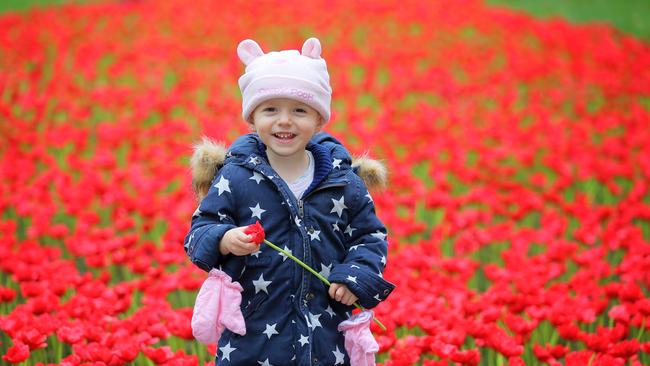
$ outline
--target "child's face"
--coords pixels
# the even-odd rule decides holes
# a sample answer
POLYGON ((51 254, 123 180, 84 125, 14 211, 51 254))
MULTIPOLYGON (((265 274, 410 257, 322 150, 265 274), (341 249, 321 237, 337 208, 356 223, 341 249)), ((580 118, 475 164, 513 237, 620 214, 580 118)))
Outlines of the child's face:
POLYGON ((320 115, 316 110, 305 104, 295 100, 282 98, 276 98, 261 103, 253 112, 249 122, 267 147, 267 154, 274 154, 276 158, 289 158, 302 156, 306 146, 314 134, 320 131, 324 123, 320 115))

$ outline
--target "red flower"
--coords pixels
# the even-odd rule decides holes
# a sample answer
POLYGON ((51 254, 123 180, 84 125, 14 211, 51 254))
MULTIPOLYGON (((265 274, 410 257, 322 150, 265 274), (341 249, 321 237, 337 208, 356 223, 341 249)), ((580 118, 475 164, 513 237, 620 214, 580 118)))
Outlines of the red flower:
POLYGON ((12 302, 14 299, 16 295, 16 291, 10 288, 0 286, 0 302, 12 302))
POLYGON ((608 313, 609 317, 617 321, 625 324, 629 323, 630 315, 625 305, 616 305, 611 308, 608 313))
POLYGON ((47 344, 46 341, 47 335, 34 328, 28 328, 21 331, 18 335, 24 344, 28 345, 30 349, 34 349, 45 348, 47 344))
POLYGON ((641 345, 641 350, 646 353, 650 353, 650 342, 646 342, 642 344, 641 345))
POLYGON ((533 347, 533 351, 535 355, 540 361, 548 363, 551 360, 558 359, 564 357, 569 350, 569 348, 565 346, 560 345, 556 345, 546 344, 546 346, 542 346, 535 344, 533 347))
POLYGON ((140 351, 139 347, 134 344, 122 344, 114 348, 113 353, 116 356, 122 361, 126 363, 131 362, 136 359, 140 351))
POLYGON ((213 356, 216 356, 217 352, 217 344, 210 344, 209 346, 208 344, 206 348, 208 353, 213 356))
POLYGON ((265 233, 263 228, 259 221, 256 221, 256 223, 250 225, 245 228, 244 233, 247 234, 251 235, 253 242, 254 242, 259 245, 260 244, 265 241, 265 233))
POLYGON ((593 353, 587 350, 580 350, 582 351, 577 351, 569 353, 565 358, 566 366, 582 366, 590 364, 590 360, 593 358, 593 353))
POLYGON ((524 366, 526 365, 524 361, 519 357, 512 357, 510 358, 509 359, 509 366, 524 366))
POLYGON ((579 327, 573 323, 569 322, 558 326, 557 329, 560 336, 568 340, 574 340, 579 339, 581 335, 581 331, 579 327))
POLYGON ((2 359, 12 363, 18 363, 23 361, 27 359, 30 354, 29 350, 29 346, 19 342, 16 342, 13 346, 9 348, 6 354, 2 356, 2 359))
POLYGON ((615 344, 609 351, 608 353, 613 356, 622 358, 627 359, 631 357, 637 353, 641 349, 640 345, 636 339, 630 340, 625 340, 615 344))
POLYGON ((63 326, 56 331, 57 337, 62 341, 69 344, 74 344, 81 341, 84 336, 84 332, 82 326, 69 326, 65 325, 67 326, 63 326))
POLYGON ((156 348, 148 347, 143 350, 144 354, 150 359, 156 363, 160 364, 165 362, 169 360, 174 357, 174 352, 167 346, 162 346, 164 347, 156 348))

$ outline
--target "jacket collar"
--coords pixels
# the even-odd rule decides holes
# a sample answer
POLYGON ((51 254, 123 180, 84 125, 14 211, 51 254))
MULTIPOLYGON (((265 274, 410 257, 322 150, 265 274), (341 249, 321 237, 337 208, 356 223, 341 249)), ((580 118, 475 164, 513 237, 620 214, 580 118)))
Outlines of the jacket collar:
MULTIPOLYGON (((351 157, 349 153, 341 143, 332 136, 325 132, 321 132, 313 136, 306 148, 311 152, 314 157, 315 165, 314 178, 312 183, 304 193, 307 194, 321 184, 326 181, 332 172, 337 170, 344 171, 351 168, 351 157)), ((226 164, 230 162, 242 164, 265 164, 270 166, 266 152, 266 147, 257 134, 251 133, 240 137, 234 142, 228 151, 225 162, 226 164)))
POLYGON ((323 182, 332 170, 332 160, 330 152, 323 146, 310 142, 306 148, 310 151, 314 157, 315 164, 314 171, 314 176, 313 180, 311 184, 306 190, 304 194, 306 195, 323 182))

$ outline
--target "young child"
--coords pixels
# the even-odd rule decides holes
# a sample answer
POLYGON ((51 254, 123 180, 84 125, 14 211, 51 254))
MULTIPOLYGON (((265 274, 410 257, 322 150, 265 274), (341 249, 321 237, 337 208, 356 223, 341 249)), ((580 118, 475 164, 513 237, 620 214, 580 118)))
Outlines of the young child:
MULTIPOLYGON (((303 43, 302 52, 295 50, 265 53, 252 39, 241 42, 236 51, 247 69, 238 81, 243 97, 243 117, 254 132, 238 138, 229 149, 223 161, 212 161, 206 157, 214 147, 206 140, 193 157, 194 183, 202 202, 192 218, 191 228, 185 240, 185 249, 194 264, 205 270, 222 273, 241 293, 241 312, 246 328, 233 333, 232 326, 222 332, 218 344, 216 365, 344 365, 350 363, 343 335, 336 327, 351 316, 355 301, 365 308, 373 308, 390 294, 394 286, 382 278, 387 252, 386 229, 376 215, 372 199, 347 150, 333 137, 320 131, 330 117, 331 90, 325 61, 320 57, 321 47, 318 39, 312 38, 303 43), (244 231, 246 226, 260 220, 268 240, 288 251, 324 276, 332 283, 329 287, 286 256, 266 245, 256 245, 244 231)), ((233 306, 233 300, 222 306, 233 306)))

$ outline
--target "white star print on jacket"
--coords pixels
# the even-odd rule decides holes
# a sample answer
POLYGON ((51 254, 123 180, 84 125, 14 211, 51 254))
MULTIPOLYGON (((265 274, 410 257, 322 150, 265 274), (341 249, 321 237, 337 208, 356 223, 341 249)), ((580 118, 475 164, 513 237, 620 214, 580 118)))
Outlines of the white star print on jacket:
POLYGON ((231 192, 229 184, 229 180, 221 176, 219 182, 213 186, 216 188, 218 188, 218 194, 220 195, 225 192, 231 192))
POLYGON ((230 355, 234 350, 235 352, 236 348, 232 348, 229 341, 229 343, 224 346, 220 348, 219 348, 223 356, 221 357, 225 360, 229 360, 230 355))
POLYGON ((268 295, 268 292, 267 287, 273 282, 271 281, 265 281, 263 277, 263 274, 260 274, 260 276, 258 280, 253 280, 252 282, 255 288, 255 293, 262 291, 266 292, 268 295))
POLYGON ((210 189, 197 210, 185 242, 185 248, 192 262, 206 271, 219 267, 243 286, 241 311, 246 322, 246 335, 240 336, 226 330, 222 335, 217 348, 216 365, 312 365, 316 358, 319 365, 347 365, 350 361, 345 349, 343 334, 337 330, 338 324, 347 319, 354 308, 332 300, 327 293, 327 287, 313 275, 282 254, 263 244, 255 253, 246 256, 220 255, 218 245, 226 230, 260 221, 265 230, 266 238, 308 264, 331 282, 343 283, 357 296, 362 307, 372 308, 387 297, 395 287, 380 276, 385 266, 387 252, 386 229, 377 216, 364 183, 351 168, 351 159, 345 148, 329 135, 322 133, 315 136, 307 147, 314 157, 315 170, 313 183, 298 200, 269 164, 262 143, 256 135, 251 134, 241 137, 230 148, 229 155, 215 177, 210 189))
POLYGON ((332 198, 333 207, 330 213, 332 213, 336 212, 339 217, 341 217, 343 210, 347 208, 344 201, 344 196, 341 196, 341 198, 337 200, 336 200, 332 198))

